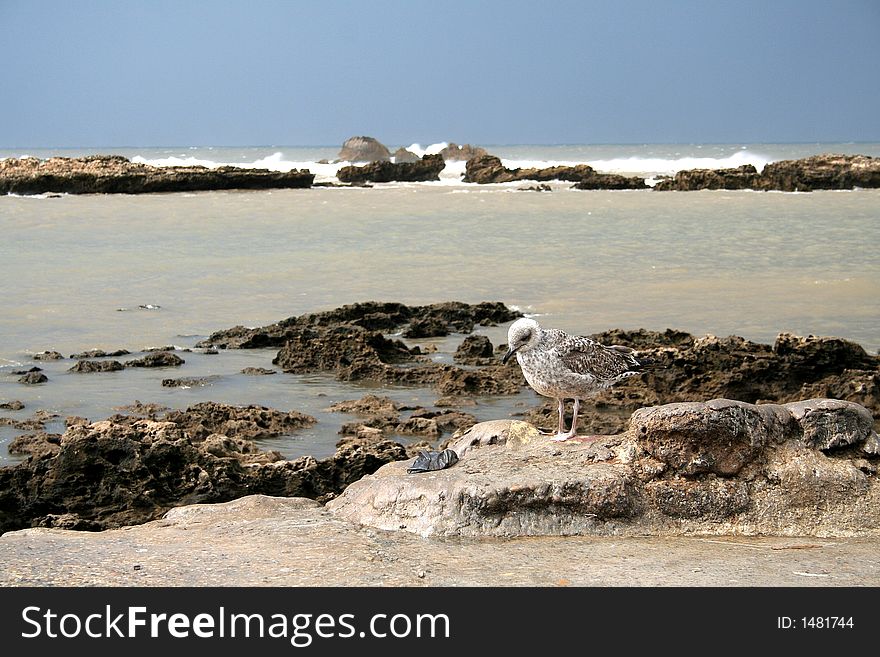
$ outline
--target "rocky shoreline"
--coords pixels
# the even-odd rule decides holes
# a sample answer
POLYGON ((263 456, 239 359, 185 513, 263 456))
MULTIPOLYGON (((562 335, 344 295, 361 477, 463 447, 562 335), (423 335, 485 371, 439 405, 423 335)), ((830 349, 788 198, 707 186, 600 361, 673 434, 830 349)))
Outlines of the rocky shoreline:
MULTIPOLYGON (((342 380, 434 388, 437 398, 432 406, 407 406, 377 393, 332 404, 327 410, 352 416, 342 425, 335 455, 321 461, 308 457, 287 461, 278 453, 259 449, 260 438, 292 434, 316 420, 297 411, 204 402, 176 412, 140 403, 104 420, 68 417, 63 434, 45 433, 44 423, 52 418, 38 410, 30 420, 0 419, 28 433, 16 439, 11 448, 29 456, 25 462, 0 469, 0 533, 33 526, 97 530, 147 522, 182 504, 226 501, 253 494, 331 500, 383 466, 398 476, 403 462, 421 450, 457 449, 464 461, 448 470, 454 475, 469 470, 467 450, 455 443, 478 423, 469 409, 484 395, 518 394, 526 384, 516 363, 499 364, 503 346, 473 332, 476 327, 506 324, 521 315, 497 301, 472 304, 449 302, 420 306, 367 301, 294 317, 260 328, 234 327, 216 332, 197 347, 207 350, 277 348, 275 364, 283 373, 327 372, 342 380), (421 338, 463 334, 452 364, 440 363, 388 333, 421 338)), ((841 338, 780 334, 771 346, 735 337, 696 336, 670 329, 664 332, 611 330, 594 336, 605 343, 627 345, 652 358, 658 369, 606 391, 582 410, 582 431, 609 436, 584 448, 574 463, 557 467, 577 473, 594 464, 620 463, 603 482, 621 492, 630 518, 642 518, 634 532, 664 526, 653 511, 678 508, 694 531, 708 531, 712 524, 735 516, 743 522, 724 525, 730 531, 782 531, 786 523, 807 532, 809 512, 800 502, 770 524, 749 519, 764 491, 809 466, 820 488, 848 491, 834 503, 852 511, 848 495, 873 490, 880 454, 875 431, 880 427, 880 358, 841 338), (669 420, 657 436, 648 419, 658 412, 669 420)), ((498 456, 512 471, 479 470, 487 481, 509 481, 524 453, 535 463, 557 459, 566 453, 540 439, 534 427, 553 427, 555 408, 549 402, 517 413, 515 420, 537 438, 523 454, 498 456)), ((76 353, 78 376, 98 376, 136 362, 169 366, 167 350, 123 363, 109 359, 127 351, 76 353)), ((553 507, 556 493, 541 489, 527 505, 553 507)), ((856 531, 853 524, 837 525, 825 518, 814 531, 856 531)), ((184 377, 162 380, 162 385, 197 384, 184 377)), ((431 473, 405 481, 427 481, 452 475, 431 473)), ((63 359, 63 355, 45 351, 34 359, 63 359)), ((811 499, 824 510, 827 500, 817 493, 811 499)), ((4 402, 0 408, 21 410, 20 403, 4 402)), ((569 506, 590 506, 574 498, 569 506)))
MULTIPOLYGON (((200 166, 154 166, 132 162, 118 155, 95 155, 78 158, 55 157, 44 160, 29 158, 0 160, 0 194, 31 195, 53 193, 84 194, 132 194, 166 192, 300 188, 316 186, 368 186, 374 183, 438 181, 448 161, 466 161, 462 183, 487 184, 523 181, 573 183, 572 188, 580 190, 645 190, 662 191, 741 190, 797 192, 880 188, 880 159, 864 155, 821 154, 799 159, 770 162, 760 172, 752 165, 726 169, 689 169, 659 178, 651 187, 646 178, 599 172, 586 164, 542 168, 510 169, 503 166, 501 159, 476 146, 450 144, 439 153, 419 156, 401 148, 392 155, 388 148, 373 138, 361 136, 346 140, 337 161, 361 163, 340 167, 336 174, 339 183, 328 182, 314 183, 315 175, 306 170, 283 172, 227 166, 208 168, 200 166)), ((548 185, 528 188, 543 191, 552 190, 548 185)))

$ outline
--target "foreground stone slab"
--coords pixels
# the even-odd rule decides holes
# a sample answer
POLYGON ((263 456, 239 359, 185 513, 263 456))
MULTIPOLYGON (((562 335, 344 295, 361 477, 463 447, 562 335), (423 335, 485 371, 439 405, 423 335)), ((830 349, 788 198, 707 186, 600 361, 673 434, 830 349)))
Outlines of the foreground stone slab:
POLYGON ((0 535, 0 586, 568 586, 879 586, 880 578, 880 538, 682 537, 561 537, 425 539, 407 532, 385 532, 343 521, 312 500, 254 495, 223 504, 195 505, 173 509, 164 518, 137 526, 98 532, 35 528, 0 535))
POLYGON ((390 463, 350 486, 327 507, 341 519, 387 530, 404 530, 424 536, 701 535, 745 534, 836 536, 880 535, 880 483, 877 478, 876 441, 871 414, 856 403, 834 400, 810 400, 784 405, 756 405, 721 399, 708 402, 681 403, 642 409, 633 414, 628 432, 595 440, 554 443, 532 426, 515 420, 476 424, 451 445, 462 460, 450 469, 420 474, 406 474, 410 461, 390 463))

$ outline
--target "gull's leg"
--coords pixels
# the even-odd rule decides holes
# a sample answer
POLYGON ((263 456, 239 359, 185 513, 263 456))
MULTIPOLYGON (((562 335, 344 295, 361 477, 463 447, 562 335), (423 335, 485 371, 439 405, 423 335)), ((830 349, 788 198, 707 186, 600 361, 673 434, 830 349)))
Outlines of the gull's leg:
POLYGON ((559 431, 556 436, 554 436, 551 440, 559 442, 568 440, 576 435, 576 428, 579 409, 579 399, 575 398, 573 405, 573 416, 571 428, 568 432, 563 433, 564 425, 562 415, 563 407, 560 401, 560 418, 559 431))
POLYGON ((558 425, 557 436, 560 436, 564 434, 564 399, 559 398, 558 401, 558 425))

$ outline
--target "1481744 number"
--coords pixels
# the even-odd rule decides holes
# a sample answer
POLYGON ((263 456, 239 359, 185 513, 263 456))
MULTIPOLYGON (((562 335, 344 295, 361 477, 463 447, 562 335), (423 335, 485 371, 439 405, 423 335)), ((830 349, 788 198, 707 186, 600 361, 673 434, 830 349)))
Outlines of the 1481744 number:
POLYGON ((820 617, 802 617, 802 628, 822 629, 851 628, 854 626, 852 617, 834 616, 828 616, 820 617))

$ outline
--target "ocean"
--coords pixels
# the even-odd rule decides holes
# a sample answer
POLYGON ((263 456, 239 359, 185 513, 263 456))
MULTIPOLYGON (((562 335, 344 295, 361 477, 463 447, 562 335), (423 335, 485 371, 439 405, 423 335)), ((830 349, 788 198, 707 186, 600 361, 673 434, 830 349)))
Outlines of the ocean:
MULTIPOLYGON (((880 190, 791 193, 738 191, 667 192, 637 191, 575 191, 566 183, 554 183, 550 192, 522 191, 530 182, 482 186, 460 183, 464 162, 447 164, 439 182, 383 184, 374 187, 143 195, 0 197, 0 401, 21 400, 27 408, 0 414, 22 420, 40 408, 59 415, 46 429, 61 432, 65 416, 80 415, 96 421, 137 400, 181 408, 205 400, 293 409, 315 415, 319 421, 313 428, 260 444, 289 456, 332 454, 340 425, 352 417, 326 411, 331 403, 372 392, 428 406, 438 397, 432 390, 337 382, 330 375, 245 376, 239 370, 248 366, 271 368, 275 350, 181 353, 187 363, 179 369, 70 374, 71 360, 33 362, 32 353, 55 349, 67 355, 92 348, 137 350, 166 344, 188 349, 213 331, 237 325, 257 326, 366 299, 409 303, 503 301, 539 318, 542 323, 582 335, 613 328, 681 329, 696 334, 736 335, 770 344, 780 331, 845 337, 876 353, 880 345, 880 190), (211 386, 163 389, 162 378, 218 375, 211 386), (21 385, 12 371, 42 366, 50 382, 35 386, 21 385)), ((600 171, 655 177, 690 168, 753 165, 829 152, 880 156, 880 143, 831 144, 484 146, 508 167, 587 163, 600 171)), ((309 168, 318 182, 333 181, 340 164, 320 164, 334 159, 340 148, 271 147, 239 148, 5 149, 0 157, 117 153, 149 164, 230 164, 282 170, 309 168)), ((520 396, 483 398, 472 412, 480 419, 502 418, 540 401, 526 390, 520 396)), ((438 346, 434 358, 447 363, 463 335, 411 343, 438 346)), ((0 425, 0 464, 16 462, 5 446, 20 430, 0 425)), ((505 327, 479 328, 496 344, 505 341, 505 327)), ((443 145, 409 147, 416 153, 437 152, 443 145)))

